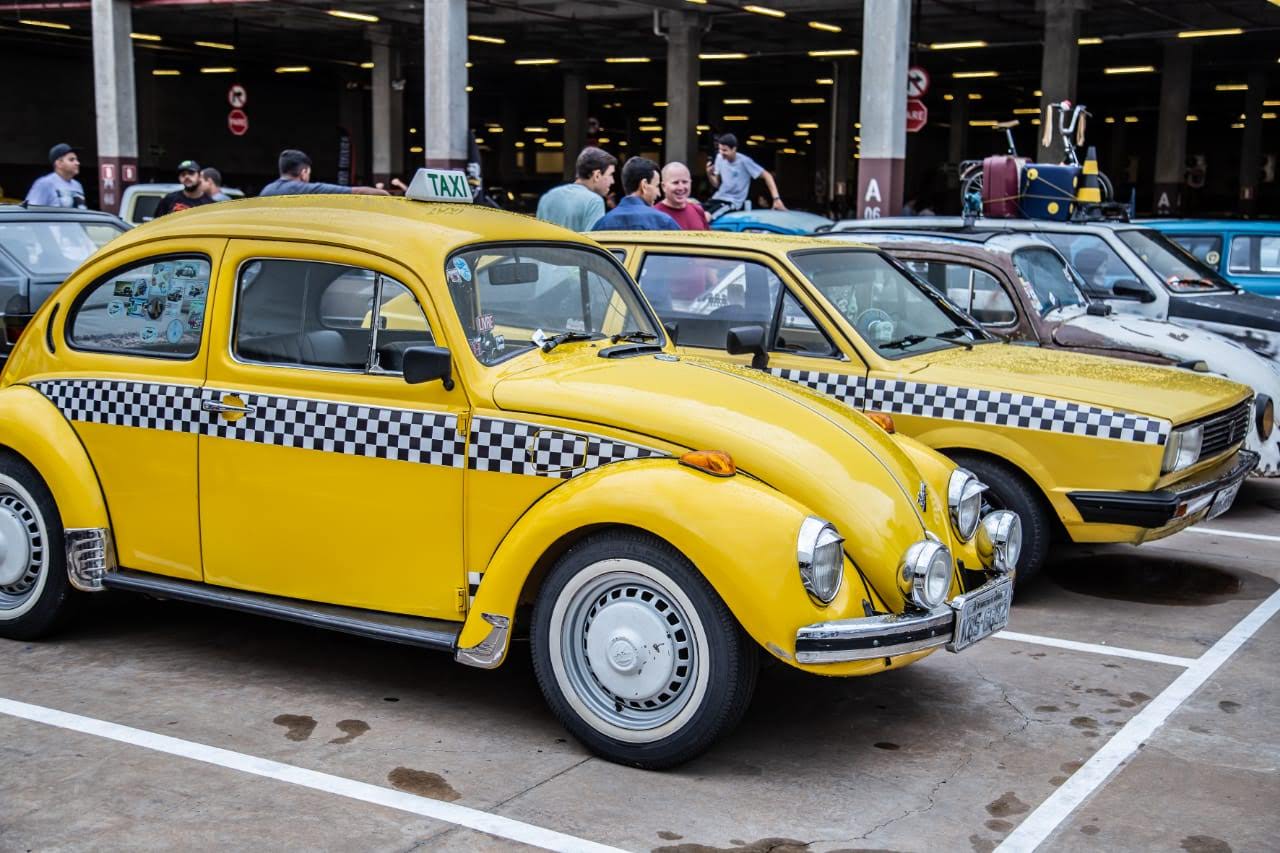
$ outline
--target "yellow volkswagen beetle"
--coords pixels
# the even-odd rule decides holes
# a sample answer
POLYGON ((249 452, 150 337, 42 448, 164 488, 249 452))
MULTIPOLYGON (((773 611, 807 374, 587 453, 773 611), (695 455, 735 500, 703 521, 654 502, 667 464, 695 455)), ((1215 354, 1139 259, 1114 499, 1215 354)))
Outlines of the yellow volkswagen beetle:
MULTIPOLYGON (((1165 536, 1227 510, 1258 456, 1241 448, 1251 424, 1251 392, 1246 386, 1180 369, 1134 365, 1109 359, 1002 343, 887 256, 873 248, 811 238, 713 232, 613 232, 599 235, 627 264, 662 320, 674 328, 681 353, 736 358, 860 408, 891 413, 899 430, 950 456, 989 486, 986 503, 1016 511, 1023 522, 1024 545, 1018 571, 1023 580, 1039 570, 1055 537, 1077 542, 1142 542, 1165 536)), ((987 296, 982 280, 970 279, 976 305, 987 296)))
POLYGON ((589 748, 610 759, 647 767, 665 767, 698 754, 740 717, 754 688, 758 652, 814 674, 856 676, 903 666, 942 646, 957 652, 1006 624, 1020 537, 1017 515, 997 511, 980 518, 982 484, 944 458, 811 391, 751 370, 666 353, 663 330, 621 264, 590 240, 522 216, 414 198, 449 198, 455 175, 423 172, 406 199, 330 196, 260 199, 184 212, 137 228, 91 258, 47 301, 18 343, 0 385, 0 636, 32 639, 53 629, 75 594, 113 588, 208 604, 449 652, 464 664, 492 669, 504 660, 513 631, 528 632, 539 683, 555 713, 589 748))

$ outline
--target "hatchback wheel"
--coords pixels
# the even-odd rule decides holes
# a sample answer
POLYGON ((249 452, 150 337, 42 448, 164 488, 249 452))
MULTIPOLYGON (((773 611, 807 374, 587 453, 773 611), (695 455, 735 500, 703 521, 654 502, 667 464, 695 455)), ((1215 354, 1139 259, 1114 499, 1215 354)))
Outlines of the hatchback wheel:
POLYGON ((61 521, 52 497, 42 479, 26 461, 10 453, 0 453, 0 637, 23 640, 34 639, 50 632, 67 609, 73 591, 67 578, 61 521))
POLYGON ((653 769, 674 766, 699 754, 740 720, 753 692, 757 667, 756 649, 712 587, 681 554, 654 537, 628 532, 596 536, 570 549, 551 570, 535 605, 531 635, 535 673, 548 704, 566 727, 592 751, 612 761, 653 769))
POLYGON ((959 465, 971 471, 989 487, 984 496, 984 514, 987 509, 1012 510, 1020 516, 1023 535, 1023 543, 1016 570, 1015 583, 1021 584, 1038 576, 1048 555, 1053 529, 1050 511, 1037 488, 1021 471, 980 456, 957 452, 949 455, 959 465))

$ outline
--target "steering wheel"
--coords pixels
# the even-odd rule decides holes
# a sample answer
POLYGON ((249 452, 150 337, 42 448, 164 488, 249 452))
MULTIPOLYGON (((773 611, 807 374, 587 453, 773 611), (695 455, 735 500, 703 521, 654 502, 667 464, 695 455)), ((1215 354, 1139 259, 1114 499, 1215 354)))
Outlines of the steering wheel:
POLYGON ((868 308, 861 312, 854 321, 855 329, 866 338, 873 340, 891 340, 895 324, 889 313, 877 308, 868 308))

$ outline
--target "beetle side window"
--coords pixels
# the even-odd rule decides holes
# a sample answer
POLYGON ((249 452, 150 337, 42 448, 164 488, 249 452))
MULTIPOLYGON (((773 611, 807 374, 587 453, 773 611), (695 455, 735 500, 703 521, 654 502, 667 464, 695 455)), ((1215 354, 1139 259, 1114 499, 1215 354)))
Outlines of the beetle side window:
POLYGON ((82 295, 75 306, 67 324, 69 344, 76 349, 100 352, 168 358, 190 358, 198 352, 203 327, 210 270, 209 260, 196 257, 171 257, 129 267, 96 284, 82 295))
POLYGON ((264 259, 247 262, 239 271, 234 346, 235 357, 249 362, 365 373, 399 373, 406 348, 435 344, 421 306, 408 288, 394 279, 362 268, 312 261, 264 259))
POLYGON ((723 349, 729 328, 750 324, 769 326, 781 287, 781 280, 764 264, 740 259, 650 254, 645 257, 639 278, 641 288, 663 321, 678 324, 680 345, 723 349))

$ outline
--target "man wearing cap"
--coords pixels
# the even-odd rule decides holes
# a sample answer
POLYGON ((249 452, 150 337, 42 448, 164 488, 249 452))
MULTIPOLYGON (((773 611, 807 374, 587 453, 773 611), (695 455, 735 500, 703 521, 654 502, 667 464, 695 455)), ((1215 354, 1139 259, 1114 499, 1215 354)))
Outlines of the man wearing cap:
POLYGON ((214 198, 205 194, 203 178, 200 165, 192 160, 185 160, 178 165, 178 178, 182 188, 165 195, 156 206, 154 213, 155 218, 174 212, 214 203, 214 198))
POLYGON ((83 186, 76 180, 80 167, 77 151, 67 144, 61 142, 50 149, 49 159, 54 171, 37 179, 32 185, 25 199, 25 204, 32 205, 72 208, 82 208, 86 207, 83 186))

